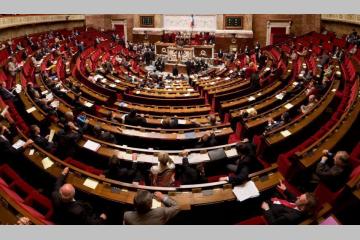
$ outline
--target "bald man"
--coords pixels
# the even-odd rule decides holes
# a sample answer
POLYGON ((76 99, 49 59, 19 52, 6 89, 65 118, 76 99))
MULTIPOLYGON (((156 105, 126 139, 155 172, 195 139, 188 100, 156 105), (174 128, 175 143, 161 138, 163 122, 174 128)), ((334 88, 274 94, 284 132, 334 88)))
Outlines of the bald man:
POLYGON ((65 168, 62 173, 58 178, 56 182, 54 190, 52 194, 52 199, 54 207, 55 213, 55 222, 59 224, 74 225, 103 224, 108 217, 103 213, 99 216, 94 213, 91 207, 83 202, 75 200, 75 190, 72 184, 64 183, 67 175, 69 171, 69 168, 65 168))

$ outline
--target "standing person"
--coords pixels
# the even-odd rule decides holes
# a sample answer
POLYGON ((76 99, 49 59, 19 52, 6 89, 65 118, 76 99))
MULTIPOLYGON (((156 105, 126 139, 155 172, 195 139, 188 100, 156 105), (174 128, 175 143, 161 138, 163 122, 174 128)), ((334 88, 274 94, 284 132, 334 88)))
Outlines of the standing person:
POLYGON ((80 225, 89 224, 93 225, 96 224, 103 224, 107 218, 106 214, 103 213, 99 215, 95 214, 91 206, 90 205, 75 199, 75 189, 73 185, 65 182, 65 180, 69 172, 69 168, 67 166, 62 172, 60 176, 57 178, 53 193, 52 194, 52 201, 54 206, 55 214, 55 219, 57 223, 62 224, 80 225))

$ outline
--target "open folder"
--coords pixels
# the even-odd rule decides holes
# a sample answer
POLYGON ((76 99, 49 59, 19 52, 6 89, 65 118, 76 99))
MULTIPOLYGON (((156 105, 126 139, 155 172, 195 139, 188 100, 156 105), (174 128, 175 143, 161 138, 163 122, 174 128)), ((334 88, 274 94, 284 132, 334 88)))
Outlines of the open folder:
POLYGON ((253 181, 249 181, 239 186, 235 186, 233 189, 233 192, 239 202, 246 200, 250 198, 258 197, 260 194, 258 189, 253 181))

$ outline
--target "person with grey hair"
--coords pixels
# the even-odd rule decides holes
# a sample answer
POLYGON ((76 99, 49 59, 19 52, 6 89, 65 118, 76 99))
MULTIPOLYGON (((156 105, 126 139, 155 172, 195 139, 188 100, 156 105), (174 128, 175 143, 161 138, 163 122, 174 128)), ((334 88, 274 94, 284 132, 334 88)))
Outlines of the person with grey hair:
POLYGON ((61 174, 57 179, 54 189, 52 193, 52 200, 54 208, 55 214, 54 219, 56 223, 61 224, 75 225, 94 224, 103 224, 108 217, 103 213, 99 216, 95 213, 90 205, 75 199, 75 189, 73 185, 65 182, 65 180, 69 172, 69 168, 66 167, 61 174))
POLYGON ((338 151, 335 155, 329 152, 328 149, 323 150, 323 155, 321 159, 316 168, 315 175, 313 178, 313 182, 322 182, 329 187, 332 191, 336 191, 345 185, 345 184, 348 179, 351 172, 351 167, 349 163, 349 154, 345 151, 338 151))
POLYGON ((124 213, 124 218, 123 222, 127 225, 160 225, 165 224, 171 219, 178 214, 180 210, 176 202, 172 199, 164 195, 160 192, 156 192, 153 194, 146 190, 139 190, 134 198, 134 203, 135 211, 128 211, 124 213), (152 209, 153 198, 161 202, 165 207, 160 207, 152 209))

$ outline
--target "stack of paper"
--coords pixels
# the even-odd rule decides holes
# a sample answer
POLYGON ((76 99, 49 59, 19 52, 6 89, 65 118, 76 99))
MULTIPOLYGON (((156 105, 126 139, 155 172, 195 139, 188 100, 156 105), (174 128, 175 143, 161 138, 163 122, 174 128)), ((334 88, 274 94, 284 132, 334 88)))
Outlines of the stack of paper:
POLYGON ((186 120, 182 119, 178 119, 178 124, 181 125, 185 125, 186 124, 186 120))
POLYGON ((289 103, 284 106, 286 109, 290 109, 294 106, 290 103, 289 103))
POLYGON ((18 149, 23 146, 24 146, 25 142, 22 140, 20 139, 12 145, 13 148, 18 149))
POLYGON ((114 84, 110 84, 108 85, 112 88, 115 88, 117 86, 114 84))
POLYGON ((151 208, 153 209, 161 207, 161 202, 160 202, 157 200, 153 198, 152 201, 152 207, 151 208))
POLYGON ((55 132, 54 128, 53 130, 52 128, 50 131, 48 142, 52 142, 55 132))
POLYGON ((253 96, 252 96, 248 98, 248 101, 254 101, 256 98, 253 96))
POLYGON ((284 94, 280 93, 281 94, 277 94, 275 97, 280 100, 282 100, 284 96, 284 94))
POLYGON ((285 131, 281 131, 281 135, 284 137, 290 136, 291 134, 292 133, 288 130, 283 130, 285 131))
POLYGON ((32 107, 26 110, 27 113, 33 113, 31 112, 36 111, 36 107, 32 107))
POLYGON ((89 108, 93 106, 93 103, 86 101, 84 102, 84 106, 89 107, 89 108))
POLYGON ((230 80, 230 77, 226 77, 225 80, 230 80))
POLYGON ((97 186, 99 182, 95 180, 88 178, 84 181, 83 185, 92 189, 96 189, 97 186))
POLYGON ((45 90, 40 93, 43 95, 44 95, 48 93, 48 90, 45 90))
POLYGON ((51 101, 50 106, 54 108, 58 108, 59 107, 59 103, 61 103, 57 100, 56 100, 52 102, 51 101))
POLYGON ((100 147, 101 145, 98 143, 94 142, 90 140, 87 140, 87 141, 84 145, 83 147, 96 152, 100 147))
POLYGON ((228 150, 226 150, 225 153, 228 159, 229 158, 234 157, 238 155, 237 152, 238 151, 234 148, 228 150))
POLYGON ((121 82, 118 78, 117 80, 116 78, 115 83, 120 83, 121 82))
POLYGON ((55 162, 51 161, 48 157, 44 157, 46 158, 42 159, 42 161, 41 161, 44 168, 45 169, 47 169, 51 167, 54 163, 55 162))
POLYGON ((258 197, 260 194, 258 189, 253 181, 249 181, 239 186, 235 186, 233 189, 233 192, 237 199, 240 202, 250 198, 258 197))

